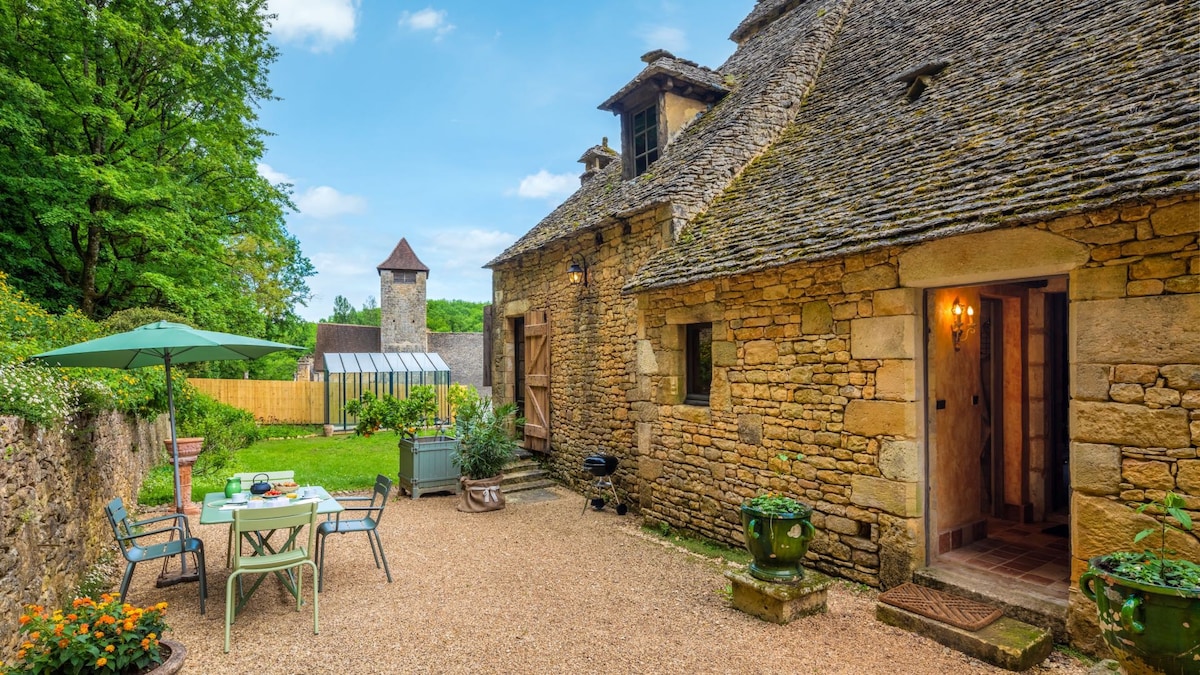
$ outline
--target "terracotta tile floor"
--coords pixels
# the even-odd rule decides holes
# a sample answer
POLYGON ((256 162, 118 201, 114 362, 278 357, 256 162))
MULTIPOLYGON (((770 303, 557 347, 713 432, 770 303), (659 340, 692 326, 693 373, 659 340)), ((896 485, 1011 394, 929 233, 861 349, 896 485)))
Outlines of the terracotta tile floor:
POLYGON ((1069 538, 1043 533, 1052 523, 1020 524, 999 520, 990 520, 988 524, 988 538, 942 554, 938 559, 939 563, 959 564, 1035 585, 1053 594, 1066 597, 1070 584, 1069 538))

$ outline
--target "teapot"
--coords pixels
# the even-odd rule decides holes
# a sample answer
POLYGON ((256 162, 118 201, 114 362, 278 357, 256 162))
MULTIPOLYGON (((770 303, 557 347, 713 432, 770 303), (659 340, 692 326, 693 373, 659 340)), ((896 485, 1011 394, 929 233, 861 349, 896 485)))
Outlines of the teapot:
POLYGON ((252 479, 252 483, 250 487, 250 492, 255 495, 261 495, 271 490, 272 486, 268 481, 270 475, 266 473, 258 473, 252 479), (263 480, 259 480, 260 476, 263 480))
POLYGON ((226 498, 230 498, 235 494, 241 492, 241 480, 237 476, 228 478, 224 488, 224 493, 226 498))

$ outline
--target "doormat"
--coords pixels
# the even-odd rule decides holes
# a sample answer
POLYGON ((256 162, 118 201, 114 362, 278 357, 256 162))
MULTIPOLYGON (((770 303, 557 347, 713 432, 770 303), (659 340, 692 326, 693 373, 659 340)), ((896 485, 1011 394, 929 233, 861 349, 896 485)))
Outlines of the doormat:
POLYGON ((1063 523, 1048 527, 1042 530, 1042 533, 1053 536, 1062 537, 1069 537, 1069 524, 1063 523))
POLYGON ((984 604, 935 589, 910 583, 906 583, 882 593, 879 597, 879 601, 939 621, 973 632, 982 629, 1002 616, 1001 610, 984 604))

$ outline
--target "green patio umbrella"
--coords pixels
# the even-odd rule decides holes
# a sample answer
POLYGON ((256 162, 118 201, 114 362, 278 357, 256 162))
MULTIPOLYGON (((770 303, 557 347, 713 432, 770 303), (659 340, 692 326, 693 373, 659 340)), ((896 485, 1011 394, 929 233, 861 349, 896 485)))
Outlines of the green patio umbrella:
POLYGON ((66 367, 99 367, 125 369, 165 365, 170 429, 172 442, 176 509, 182 511, 178 450, 173 397, 172 364, 219 360, 243 360, 254 359, 283 349, 303 349, 296 346, 226 333, 198 330, 184 324, 162 321, 142 326, 133 330, 81 343, 39 354, 33 357, 52 365, 66 367))

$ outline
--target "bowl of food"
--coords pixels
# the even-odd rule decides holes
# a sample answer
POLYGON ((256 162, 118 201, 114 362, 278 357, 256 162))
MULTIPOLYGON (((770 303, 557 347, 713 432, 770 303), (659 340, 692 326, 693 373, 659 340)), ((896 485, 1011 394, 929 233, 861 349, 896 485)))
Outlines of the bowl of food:
POLYGON ((294 490, 298 485, 296 482, 292 481, 273 482, 273 488, 278 491, 287 493, 294 490))

